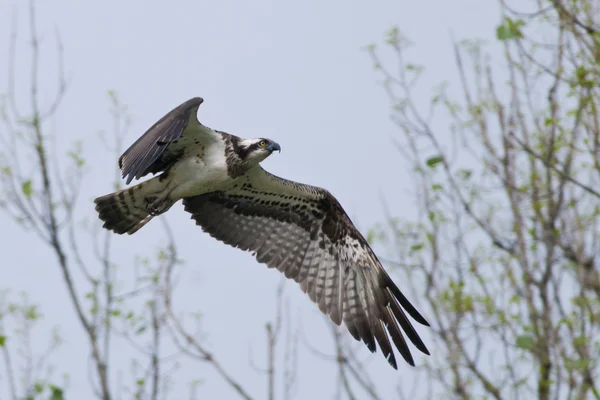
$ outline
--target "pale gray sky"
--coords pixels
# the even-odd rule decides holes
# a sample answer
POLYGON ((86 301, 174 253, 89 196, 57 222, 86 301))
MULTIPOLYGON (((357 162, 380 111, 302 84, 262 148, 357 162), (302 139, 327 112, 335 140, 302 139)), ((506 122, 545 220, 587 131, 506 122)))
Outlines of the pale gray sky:
MULTIPOLYGON (((106 92, 115 89, 134 117, 126 146, 172 107, 193 96, 205 97, 198 116, 206 125, 244 137, 269 137, 281 144, 283 151, 267 160, 263 167, 280 176, 328 188, 363 230, 384 218, 380 203, 380 192, 394 213, 409 218, 414 208, 404 192, 412 186, 391 143, 397 132, 389 117, 389 104, 368 56, 360 47, 382 41, 384 32, 395 24, 417 44, 410 52, 411 59, 425 65, 427 86, 455 77, 450 33, 457 39, 480 37, 492 41, 499 18, 497 1, 463 0, 456 2, 441 0, 307 1, 286 2, 272 0, 240 1, 125 1, 82 2, 58 0, 37 3, 39 32, 44 38, 42 61, 45 69, 43 93, 49 100, 54 88, 54 67, 57 56, 53 42, 55 27, 60 31, 65 51, 65 68, 71 85, 54 125, 63 143, 83 138, 84 150, 92 170, 84 187, 79 216, 95 218, 91 199, 109 192, 116 160, 99 149, 96 132, 111 129, 106 92)), ((180 245, 181 255, 187 262, 176 296, 180 310, 201 310, 209 336, 206 343, 222 362, 258 399, 266 396, 265 380, 248 365, 249 347, 261 361, 264 357, 264 323, 273 316, 273 298, 280 274, 257 263, 247 254, 219 243, 195 227, 181 207, 173 207, 168 217, 180 245)), ((68 344, 60 349, 55 364, 70 374, 69 398, 84 399, 90 395, 86 369, 87 351, 52 254, 29 234, 14 229, 4 216, 0 216, 2 252, 2 288, 28 292, 34 302, 41 303, 46 328, 58 324, 68 344)), ((319 362, 301 345, 298 399, 329 397, 333 392, 336 370, 319 362)), ((327 351, 330 335, 319 311, 294 283, 286 287, 294 312, 302 318, 304 332, 314 345, 327 351), (322 347, 317 343, 320 338, 327 340, 322 347)), ((12 10, 17 10, 22 44, 26 43, 26 1, 0 0, 0 76, 5 78, 12 10)), ((159 244, 161 225, 156 220, 132 237, 120 237, 115 241, 122 264, 159 244)), ((198 390, 203 398, 231 398, 232 392, 205 364, 186 364, 177 373, 189 379, 200 378, 206 381, 198 390)), ((381 392, 390 399, 398 381, 411 385, 415 371, 401 362, 398 373, 390 368, 380 353, 371 358, 369 367, 382 383, 381 392)), ((28 66, 24 44, 18 57, 21 66, 28 66)), ((18 82, 27 82, 28 69, 18 71, 18 82)), ((176 388, 174 398, 183 398, 188 389, 176 388)), ((5 79, 0 78, 0 92, 6 92, 5 79)), ((425 90, 419 100, 425 101, 430 95, 425 90)), ((414 350, 417 365, 423 357, 414 350)), ((364 347, 359 350, 365 358, 369 351, 364 347)), ((402 290, 410 283, 397 281, 402 290)), ((18 100, 27 107, 25 94, 18 100)), ((426 328, 417 328, 427 338, 426 328)))

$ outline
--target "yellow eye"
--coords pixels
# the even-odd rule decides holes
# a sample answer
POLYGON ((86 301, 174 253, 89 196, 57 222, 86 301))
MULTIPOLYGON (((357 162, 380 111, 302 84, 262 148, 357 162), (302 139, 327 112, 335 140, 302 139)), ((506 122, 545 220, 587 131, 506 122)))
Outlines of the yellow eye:
POLYGON ((259 146, 261 147, 265 147, 266 145, 266 141, 262 140, 259 142, 259 146))

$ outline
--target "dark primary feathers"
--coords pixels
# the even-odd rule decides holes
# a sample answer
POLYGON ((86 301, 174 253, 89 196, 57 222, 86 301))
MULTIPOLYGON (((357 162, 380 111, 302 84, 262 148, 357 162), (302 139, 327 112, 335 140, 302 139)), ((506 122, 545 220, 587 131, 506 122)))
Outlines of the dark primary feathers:
POLYGON ((153 125, 135 142, 127 149, 119 159, 119 166, 122 171, 122 175, 128 185, 133 179, 137 179, 149 173, 157 173, 163 171, 171 158, 178 156, 177 151, 170 151, 170 144, 181 138, 185 131, 196 135, 208 137, 215 132, 203 126, 197 120, 197 112, 199 107, 203 102, 203 98, 195 97, 181 104, 169 112, 153 125))
POLYGON ((254 252, 257 260, 271 268, 275 268, 300 284, 303 291, 338 325, 343 321, 349 331, 356 340, 362 340, 373 353, 377 344, 390 364, 397 369, 396 361, 390 339, 403 357, 411 365, 415 364, 402 332, 423 353, 430 354, 407 317, 407 313, 420 324, 429 325, 400 291, 385 271, 363 236, 357 230, 336 199, 327 190, 286 180, 275 176, 256 166, 249 170, 232 189, 185 198, 183 204, 197 224, 216 239, 240 249, 254 252))

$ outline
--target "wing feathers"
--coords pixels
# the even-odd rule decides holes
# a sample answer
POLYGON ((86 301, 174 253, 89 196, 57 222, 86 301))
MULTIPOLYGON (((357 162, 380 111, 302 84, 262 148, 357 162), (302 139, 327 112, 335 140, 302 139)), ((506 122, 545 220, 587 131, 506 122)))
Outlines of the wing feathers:
POLYGON ((129 184, 133 178, 139 179, 150 166, 166 150, 166 146, 170 141, 175 140, 180 137, 184 129, 187 124, 187 120, 178 119, 172 121, 161 131, 157 132, 154 144, 150 143, 149 137, 143 142, 143 146, 138 146, 132 147, 130 153, 125 153, 121 158, 123 178, 127 177, 126 183, 129 184))
POLYGON ((390 341, 386 333, 385 328, 382 321, 376 318, 373 322, 372 328, 375 334, 376 339, 381 351, 387 360, 390 365, 395 369, 397 369, 397 365, 390 341))
POLYGON ((429 323, 425 319, 408 300, 395 284, 384 269, 380 267, 380 273, 381 285, 388 288, 401 305, 409 314, 414 319, 422 325, 429 326, 429 323))
POLYGON ((319 256, 313 259, 313 263, 310 268, 310 272, 307 281, 307 293, 309 297, 313 302, 318 303, 318 300, 316 296, 317 292, 317 284, 322 266, 324 270, 324 266, 327 261, 326 257, 319 256))
MULTIPOLYGON (((283 262, 281 267, 285 275, 288 279, 292 279, 296 281, 300 273, 302 266, 305 253, 308 254, 308 250, 312 242, 306 242, 301 245, 297 246, 291 251, 289 256, 283 262)), ((296 240, 300 241, 302 239, 297 236, 296 240)))
POLYGON ((361 300, 361 294, 359 293, 358 276, 353 272, 347 286, 349 306, 353 321, 360 337, 372 353, 376 350, 373 334, 370 329, 366 305, 361 300))
POLYGON ((378 347, 391 365, 397 369, 394 346, 410 366, 415 364, 402 331, 416 348, 425 354, 429 352, 405 313, 423 325, 428 323, 400 291, 383 268, 366 241, 353 225, 335 198, 325 190, 281 179, 267 173, 258 166, 240 178, 242 183, 226 191, 216 192, 184 199, 185 209, 200 226, 213 237, 235 247, 254 252, 257 261, 279 270, 288 278, 295 280, 314 303, 338 325, 343 322, 353 337, 364 342, 371 352, 375 352, 378 347))
POLYGON ((349 299, 348 301, 349 294, 349 290, 344 290, 342 295, 343 301, 343 319, 344 323, 348 330, 355 340, 360 341, 361 337, 357 328, 353 314, 351 313, 349 299))
POLYGON ((407 344, 401 332, 397 322, 391 314, 390 310, 388 308, 386 311, 387 315, 386 320, 388 321, 387 325, 388 331, 396 347, 406 362, 412 366, 415 366, 414 361, 407 344))
MULTIPOLYGON (((395 298, 390 296, 389 306, 393 315, 407 335, 410 341, 422 352, 428 355, 430 354, 427 348, 420 338, 404 312, 398 304, 395 298)), ((389 287, 387 290, 389 291, 389 287)))
POLYGON ((147 174, 160 172, 166 166, 159 161, 162 155, 170 152, 169 144, 179 139, 183 134, 190 122, 194 125, 193 133, 197 135, 212 136, 216 137, 216 133, 208 128, 202 126, 198 121, 196 115, 198 108, 203 101, 201 97, 195 97, 181 104, 169 112, 153 125, 135 142, 125 151, 119 159, 119 166, 122 170, 122 174, 128 185, 134 178, 138 179, 147 174))
MULTIPOLYGON (((310 267, 318 249, 318 245, 316 241, 309 241, 308 249, 305 253, 299 266, 299 271, 295 281, 304 284, 310 271, 310 267)), ((305 292, 307 290, 301 289, 305 292)))
POLYGON ((341 276, 343 272, 343 265, 342 261, 338 260, 332 269, 331 276, 328 283, 326 285, 326 309, 328 309, 330 317, 336 325, 340 325, 342 320, 342 305, 343 307, 342 298, 342 287, 343 277, 341 276))
POLYGON ((325 287, 326 275, 332 267, 332 261, 331 257, 325 256, 323 262, 318 266, 319 270, 313 285, 312 290, 309 295, 314 302, 318 304, 320 310, 325 313, 328 312, 324 306, 324 302, 322 302, 322 296, 324 292, 325 287))

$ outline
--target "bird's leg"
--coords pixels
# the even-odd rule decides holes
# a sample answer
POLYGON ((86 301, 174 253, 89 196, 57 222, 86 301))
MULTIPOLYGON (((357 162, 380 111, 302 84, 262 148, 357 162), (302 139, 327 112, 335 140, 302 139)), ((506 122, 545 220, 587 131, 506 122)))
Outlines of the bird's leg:
POLYGON ((147 204, 146 209, 149 214, 153 216, 159 215, 167 211, 174 203, 169 197, 169 195, 173 190, 167 186, 165 189, 157 193, 148 194, 144 197, 147 204))

